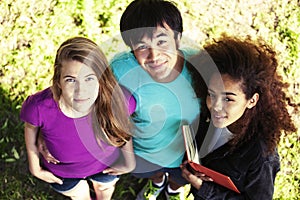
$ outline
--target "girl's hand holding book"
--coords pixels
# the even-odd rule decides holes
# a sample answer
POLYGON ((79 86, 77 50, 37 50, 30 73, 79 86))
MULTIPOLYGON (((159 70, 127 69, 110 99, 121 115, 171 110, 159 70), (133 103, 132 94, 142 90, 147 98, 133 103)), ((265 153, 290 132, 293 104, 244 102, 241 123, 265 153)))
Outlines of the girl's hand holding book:
POLYGON ((188 170, 188 163, 186 160, 180 167, 182 171, 182 176, 189 182, 198 190, 199 190, 202 185, 203 181, 214 181, 209 177, 207 176, 203 173, 198 172, 194 170, 192 171, 188 170))

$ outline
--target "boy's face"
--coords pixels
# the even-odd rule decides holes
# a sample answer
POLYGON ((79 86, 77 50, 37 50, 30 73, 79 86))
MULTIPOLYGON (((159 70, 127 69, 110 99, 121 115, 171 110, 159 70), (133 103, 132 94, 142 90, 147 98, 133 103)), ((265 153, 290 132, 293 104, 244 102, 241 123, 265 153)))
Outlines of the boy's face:
POLYGON ((173 30, 170 29, 166 24, 165 27, 158 26, 153 33, 152 38, 146 35, 141 38, 142 39, 135 43, 131 45, 135 56, 138 62, 141 66, 155 81, 160 82, 169 82, 175 79, 180 72, 182 68, 183 64, 182 60, 177 52, 179 44, 180 38, 180 34, 177 35, 179 36, 175 39, 173 30))

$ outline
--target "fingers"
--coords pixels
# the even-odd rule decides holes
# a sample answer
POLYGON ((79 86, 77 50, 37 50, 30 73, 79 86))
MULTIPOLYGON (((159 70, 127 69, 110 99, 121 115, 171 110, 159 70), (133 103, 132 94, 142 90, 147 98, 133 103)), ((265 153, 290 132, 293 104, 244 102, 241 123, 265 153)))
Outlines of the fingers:
POLYGON ((195 171, 192 174, 186 167, 186 163, 188 162, 184 162, 184 163, 180 165, 180 167, 182 170, 182 176, 187 180, 195 179, 196 177, 202 180, 203 181, 213 181, 213 179, 207 176, 203 173, 195 171))
POLYGON ((47 161, 49 163, 57 164, 61 162, 55 158, 49 153, 45 156, 43 154, 43 156, 47 161))
POLYGON ((63 181, 62 180, 51 173, 50 173, 47 178, 48 181, 46 182, 52 183, 56 183, 61 185, 62 183, 63 185, 63 181))
POLYGON ((124 174, 124 172, 118 171, 111 168, 108 168, 103 171, 104 174, 115 175, 119 175, 124 174))
POLYGON ((102 173, 107 174, 109 174, 111 172, 111 168, 106 168, 106 169, 102 171, 102 173))
POLYGON ((213 181, 213 179, 208 176, 207 177, 204 173, 198 172, 197 171, 194 175, 201 179, 201 180, 206 181, 213 181))
POLYGON ((198 191, 202 185, 202 181, 203 182, 201 178, 198 177, 192 173, 187 169, 186 168, 184 164, 182 167, 181 165, 182 173, 182 177, 186 179, 187 181, 191 183, 191 185, 197 189, 198 191))
POLYGON ((38 150, 39 152, 48 163, 58 164, 60 161, 53 157, 49 151, 42 136, 41 135, 40 133, 39 135, 37 144, 38 150))
POLYGON ((46 170, 40 169, 42 170, 38 170, 40 171, 36 173, 35 176, 49 183, 54 183, 63 184, 63 181, 59 178, 57 177, 52 173, 46 170))
POLYGON ((213 180, 213 179, 207 176, 204 176, 200 178, 204 181, 208 181, 212 182, 213 180))
POLYGON ((53 157, 51 153, 48 150, 45 145, 41 144, 39 144, 38 147, 38 149, 40 153, 47 162, 50 163, 56 164, 60 163, 60 161, 53 157))
POLYGON ((185 162, 181 164, 180 167, 183 173, 187 175, 187 176, 192 175, 194 174, 192 173, 191 172, 191 171, 187 169, 187 166, 188 162, 185 162))
POLYGON ((180 166, 182 170, 182 177, 189 181, 191 176, 194 176, 190 171, 186 169, 185 164, 180 166))
POLYGON ((112 175, 121 175, 127 173, 126 171, 114 169, 115 168, 108 168, 104 170, 103 169, 102 173, 112 175))
POLYGON ((60 179, 54 176, 53 181, 55 183, 62 185, 63 183, 64 182, 60 179))

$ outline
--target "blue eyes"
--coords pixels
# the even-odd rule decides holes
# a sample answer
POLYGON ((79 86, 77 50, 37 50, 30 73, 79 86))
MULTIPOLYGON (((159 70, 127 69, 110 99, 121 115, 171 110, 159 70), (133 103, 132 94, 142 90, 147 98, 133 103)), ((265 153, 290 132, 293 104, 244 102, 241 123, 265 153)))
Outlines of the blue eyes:
POLYGON ((85 80, 87 81, 91 81, 96 79, 93 77, 89 77, 85 80))
MULTIPOLYGON (((74 78, 69 78, 65 79, 65 82, 70 83, 75 83, 76 81, 76 79, 74 78)), ((96 80, 96 78, 94 77, 87 77, 87 78, 83 80, 86 82, 88 82, 96 80)))
POLYGON ((68 82, 73 83, 77 81, 74 79, 69 78, 64 80, 66 81, 64 82, 68 82))

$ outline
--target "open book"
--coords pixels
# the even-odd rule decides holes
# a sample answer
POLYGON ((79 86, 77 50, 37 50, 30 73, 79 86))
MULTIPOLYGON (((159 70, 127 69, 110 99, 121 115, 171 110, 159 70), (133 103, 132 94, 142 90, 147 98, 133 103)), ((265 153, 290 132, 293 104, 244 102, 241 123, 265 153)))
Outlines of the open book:
POLYGON ((195 134, 193 130, 190 126, 191 125, 183 125, 182 127, 182 131, 185 145, 186 151, 189 167, 191 167, 193 171, 194 170, 204 174, 209 177, 213 179, 213 181, 225 187, 238 193, 240 193, 236 186, 235 185, 230 178, 231 177, 222 174, 206 167, 200 164, 199 160, 199 156, 196 142, 194 138, 195 138, 195 134))

